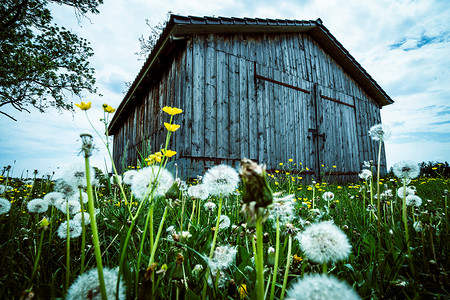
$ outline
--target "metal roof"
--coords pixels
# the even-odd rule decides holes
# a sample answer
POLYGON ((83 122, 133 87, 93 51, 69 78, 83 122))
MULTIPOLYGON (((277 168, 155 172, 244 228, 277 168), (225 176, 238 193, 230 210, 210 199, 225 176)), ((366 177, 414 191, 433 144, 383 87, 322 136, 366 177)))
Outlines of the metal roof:
POLYGON ((350 54, 329 31, 322 23, 321 19, 313 20, 263 19, 259 18, 217 17, 206 17, 191 16, 171 15, 167 24, 156 44, 127 93, 123 100, 117 109, 109 127, 109 132, 113 134, 118 124, 117 122, 134 96, 142 81, 158 60, 159 58, 170 45, 174 37, 185 36, 194 34, 211 33, 267 33, 306 32, 334 59, 338 62, 341 66, 355 81, 359 83, 366 92, 381 106, 391 104, 394 102, 378 84, 350 54))

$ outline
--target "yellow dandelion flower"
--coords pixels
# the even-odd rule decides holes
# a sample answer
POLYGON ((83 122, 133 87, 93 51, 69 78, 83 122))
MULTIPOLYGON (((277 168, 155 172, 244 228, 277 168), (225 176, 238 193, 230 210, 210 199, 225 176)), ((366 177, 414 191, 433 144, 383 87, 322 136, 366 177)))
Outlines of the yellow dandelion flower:
POLYGON ((239 295, 240 300, 241 299, 245 299, 245 298, 247 294, 247 289, 246 284, 242 283, 244 284, 239 285, 238 291, 239 295))
POLYGON ((171 116, 182 113, 182 109, 177 108, 175 107, 171 107, 165 106, 162 110, 170 115, 173 115, 171 116))
POLYGON ((163 149, 164 150, 161 150, 163 154, 167 157, 171 157, 177 154, 177 152, 176 151, 168 150, 167 151, 163 149))
POLYGON ((111 113, 115 112, 116 109, 115 109, 109 105, 105 103, 105 104, 102 105, 102 106, 104 110, 104 112, 111 113))
POLYGON ((164 125, 168 131, 173 132, 174 132, 181 126, 176 124, 171 124, 164 122, 164 125))
POLYGON ((298 264, 302 262, 301 261, 304 259, 302 257, 298 256, 296 255, 298 254, 294 254, 293 258, 293 262, 294 264, 298 264))
POLYGON ((91 108, 91 102, 86 103, 82 101, 80 104, 76 104, 76 103, 74 104, 82 110, 87 110, 91 108))
POLYGON ((293 159, 291 158, 290 157, 289 162, 293 162, 293 159))

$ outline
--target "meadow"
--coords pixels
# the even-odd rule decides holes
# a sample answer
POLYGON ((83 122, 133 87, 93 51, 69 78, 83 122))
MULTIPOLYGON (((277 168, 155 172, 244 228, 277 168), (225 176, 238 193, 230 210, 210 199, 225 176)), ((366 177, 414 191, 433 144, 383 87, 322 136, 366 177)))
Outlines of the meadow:
MULTIPOLYGON (((358 182, 343 184, 331 183, 326 175, 319 183, 290 172, 301 162, 280 162, 278 170, 272 174, 265 172, 264 167, 243 159, 240 171, 221 165, 210 169, 201 177, 185 181, 174 177, 175 171, 166 166, 177 154, 167 148, 171 134, 176 134, 177 125, 172 122, 177 111, 171 108, 165 110, 171 117, 167 124, 167 143, 162 151, 144 155, 139 166, 130 166, 124 174, 110 176, 88 164, 93 137, 83 137, 82 153, 62 178, 40 177, 35 173, 29 178, 11 178, 7 166, 0 177, 0 242, 1 248, 0 277, 0 299, 272 299, 446 299, 450 297, 448 279, 450 245, 449 240, 448 203, 449 176, 444 176, 449 165, 433 164, 431 176, 419 176, 419 167, 408 165, 395 174, 390 173, 377 180, 376 162, 367 162, 358 182)), ((105 115, 112 110, 105 106, 105 115)))

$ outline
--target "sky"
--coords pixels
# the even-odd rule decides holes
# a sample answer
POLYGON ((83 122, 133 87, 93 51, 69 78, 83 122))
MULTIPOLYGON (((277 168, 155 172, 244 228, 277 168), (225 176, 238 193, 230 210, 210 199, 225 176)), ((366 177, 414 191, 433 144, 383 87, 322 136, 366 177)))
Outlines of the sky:
MULTIPOLYGON (((169 11, 180 15, 267 18, 310 20, 322 19, 324 25, 377 82, 396 103, 381 109, 382 122, 391 128, 392 135, 385 143, 388 167, 401 160, 426 161, 450 161, 450 0, 278 0, 250 0, 246 1, 230 0, 215 1, 187 0, 107 0, 98 8, 101 13, 78 19, 72 7, 52 5, 51 10, 55 23, 68 29, 90 42, 95 54, 90 61, 96 73, 98 91, 102 96, 86 94, 82 99, 74 98, 73 103, 92 101, 92 107, 88 112, 89 118, 100 135, 105 131, 100 120, 103 116, 103 102, 117 108, 126 93, 125 83, 134 80, 144 62, 136 53, 140 50, 139 37, 151 35, 150 29, 146 24, 146 18, 152 26, 166 20, 169 11)), ((91 164, 105 170, 109 158, 104 146, 87 120, 85 113, 77 109, 72 113, 49 109, 45 114, 30 108, 31 113, 21 112, 8 108, 3 110, 16 118, 16 122, 0 114, 0 168, 9 165, 13 166, 15 176, 30 175, 36 168, 41 176, 45 176, 72 162, 84 160, 78 155, 81 145, 79 134, 87 132, 92 134, 98 149, 91 158, 91 164)))

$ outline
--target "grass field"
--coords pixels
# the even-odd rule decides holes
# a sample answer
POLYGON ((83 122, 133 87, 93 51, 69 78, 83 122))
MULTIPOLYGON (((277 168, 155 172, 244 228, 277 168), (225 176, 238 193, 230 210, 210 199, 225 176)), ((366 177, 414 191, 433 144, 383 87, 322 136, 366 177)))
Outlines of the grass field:
MULTIPOLYGON (((173 178, 174 173, 164 168, 174 153, 166 149, 170 137, 176 130, 171 118, 166 127, 168 131, 166 147, 162 152, 149 155, 142 162, 142 168, 132 167, 122 176, 112 178, 88 167, 88 153, 78 159, 61 179, 49 177, 10 178, 8 168, 4 168, 0 181, 0 282, 0 299, 81 299, 115 299, 263 299, 360 299, 449 299, 449 252, 448 191, 450 182, 437 164, 433 170, 434 176, 402 180, 391 175, 377 180, 373 164, 365 170, 366 180, 342 185, 325 182, 309 182, 289 171, 300 162, 280 162, 278 171, 267 175, 259 165, 246 161, 240 171, 224 166, 211 167, 201 179, 186 181, 173 178)), ((82 146, 86 154, 90 145, 88 141, 82 146)))

